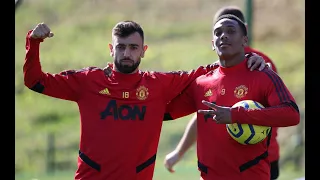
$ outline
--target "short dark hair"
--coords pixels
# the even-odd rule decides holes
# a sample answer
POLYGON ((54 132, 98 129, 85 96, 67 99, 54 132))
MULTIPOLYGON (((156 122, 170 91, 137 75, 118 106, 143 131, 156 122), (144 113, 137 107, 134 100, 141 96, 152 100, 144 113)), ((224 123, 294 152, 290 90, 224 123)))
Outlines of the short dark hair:
POLYGON ((221 16, 227 14, 231 14, 237 17, 242 21, 245 23, 245 18, 240 8, 236 6, 225 6, 227 7, 223 7, 217 11, 214 17, 215 21, 214 19, 215 22, 217 18, 221 16))
POLYGON ((133 21, 127 20, 126 21, 122 21, 117 23, 112 30, 112 34, 115 36, 120 37, 126 37, 136 32, 138 32, 144 42, 144 32, 141 26, 137 23, 133 21))
POLYGON ((240 27, 243 32, 244 36, 247 36, 247 30, 245 25, 243 21, 236 16, 231 14, 224 14, 226 15, 219 16, 214 23, 214 25, 219 21, 222 19, 231 19, 237 21, 240 27))

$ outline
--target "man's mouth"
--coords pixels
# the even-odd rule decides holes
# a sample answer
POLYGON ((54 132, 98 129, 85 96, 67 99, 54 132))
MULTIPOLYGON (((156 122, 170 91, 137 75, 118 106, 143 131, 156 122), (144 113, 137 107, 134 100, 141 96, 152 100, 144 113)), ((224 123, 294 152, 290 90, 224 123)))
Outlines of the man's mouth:
POLYGON ((228 43, 222 43, 221 42, 220 47, 224 48, 222 47, 228 47, 232 45, 228 43))
POLYGON ((129 59, 124 59, 119 62, 123 63, 134 63, 133 60, 129 59))

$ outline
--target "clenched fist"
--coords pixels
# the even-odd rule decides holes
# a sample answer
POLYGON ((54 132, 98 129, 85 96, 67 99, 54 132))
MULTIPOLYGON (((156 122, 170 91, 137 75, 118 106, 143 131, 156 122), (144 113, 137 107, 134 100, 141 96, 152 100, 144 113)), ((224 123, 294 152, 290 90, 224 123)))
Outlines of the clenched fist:
POLYGON ((178 152, 174 150, 175 151, 173 151, 165 156, 164 165, 167 169, 169 172, 173 173, 175 172, 173 168, 173 167, 181 158, 181 157, 178 152))
POLYGON ((37 39, 44 39, 48 37, 50 38, 54 36, 54 35, 51 31, 49 27, 45 24, 43 23, 39 23, 33 30, 30 35, 32 38, 37 39))

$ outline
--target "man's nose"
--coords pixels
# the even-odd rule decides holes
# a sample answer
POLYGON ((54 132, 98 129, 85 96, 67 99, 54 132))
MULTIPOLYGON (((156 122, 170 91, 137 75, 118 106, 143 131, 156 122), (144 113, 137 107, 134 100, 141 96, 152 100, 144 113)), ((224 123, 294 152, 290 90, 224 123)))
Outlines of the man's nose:
POLYGON ((126 47, 124 51, 124 56, 126 57, 130 57, 131 52, 129 47, 126 47))
POLYGON ((222 39, 228 39, 228 37, 227 33, 222 33, 221 38, 222 39))

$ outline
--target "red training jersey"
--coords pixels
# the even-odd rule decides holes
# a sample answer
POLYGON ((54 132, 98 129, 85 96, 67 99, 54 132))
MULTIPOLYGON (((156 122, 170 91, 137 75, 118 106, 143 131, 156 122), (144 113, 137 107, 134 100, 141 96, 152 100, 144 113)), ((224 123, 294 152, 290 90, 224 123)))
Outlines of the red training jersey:
MULTIPOLYGON (((200 101, 204 100, 217 103, 217 105, 230 107, 240 101, 247 99, 256 101, 262 104, 266 108, 253 110, 247 110, 242 107, 232 108, 231 113, 232 123, 249 124, 276 127, 281 127, 292 126, 298 124, 300 120, 299 110, 291 94, 279 76, 274 71, 267 68, 261 71, 250 71, 247 67, 247 59, 237 65, 229 68, 221 67, 205 75, 199 77, 179 96, 170 102, 167 107, 167 112, 175 119, 192 113, 200 109, 209 109, 200 101)), ((197 114, 197 146, 198 166, 201 173, 201 177, 205 180, 270 180, 270 170, 267 149, 267 138, 260 143, 253 145, 243 145, 235 141, 227 132, 225 124, 217 124, 212 118, 212 116, 205 116, 202 114, 197 114)))
POLYGON ((41 67, 39 55, 40 42, 43 40, 34 39, 29 36, 32 31, 29 31, 26 40, 26 50, 25 63, 23 68, 24 74, 24 82, 27 87, 34 91, 48 96, 71 101, 76 102, 79 108, 80 116, 81 130, 79 150, 78 165, 74 179, 79 180, 149 180, 153 177, 156 155, 162 124, 163 116, 167 103, 179 94, 197 77, 217 67, 218 66, 210 65, 187 72, 178 71, 165 73, 142 71, 132 74, 125 74, 113 71, 109 77, 101 68, 91 67, 76 71, 74 70, 64 71, 57 74, 52 74, 43 72, 41 67))
MULTIPOLYGON (((278 131, 278 127, 273 127, 272 130, 270 144, 268 149, 269 155, 268 157, 270 162, 272 162, 278 160, 279 160, 280 155, 279 146, 277 139, 278 131)), ((259 55, 264 59, 266 63, 270 63, 272 70, 278 73, 277 69, 275 65, 271 59, 266 55, 260 51, 257 50, 251 47, 248 46, 244 48, 246 53, 253 52, 259 55)))

